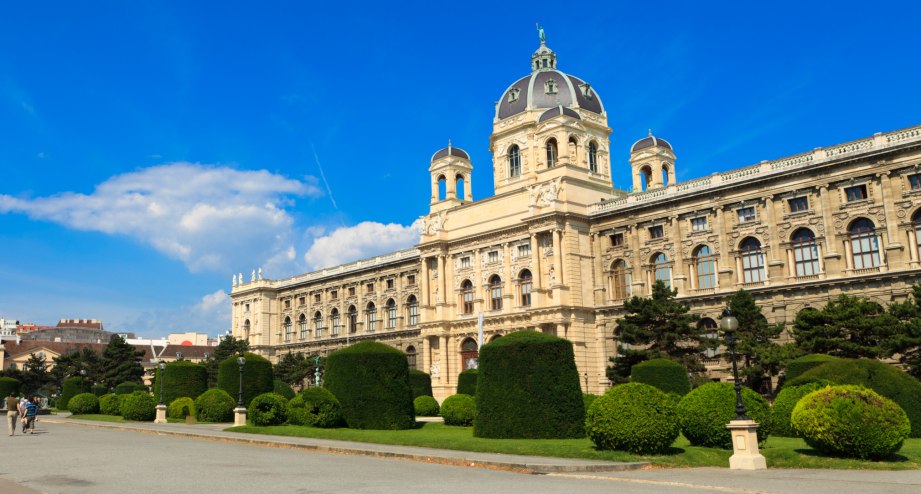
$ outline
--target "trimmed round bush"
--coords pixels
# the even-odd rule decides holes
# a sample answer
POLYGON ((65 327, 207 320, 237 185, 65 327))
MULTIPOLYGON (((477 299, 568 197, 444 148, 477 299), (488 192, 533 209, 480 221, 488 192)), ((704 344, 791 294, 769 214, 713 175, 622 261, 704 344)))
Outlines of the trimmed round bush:
POLYGON ((413 403, 416 416, 423 416, 425 417, 438 416, 439 412, 439 406, 437 401, 432 396, 423 395, 416 398, 413 403))
POLYGON ((14 378, 6 377, 0 377, 0 398, 5 398, 10 396, 14 391, 18 393, 20 386, 20 382, 14 378))
POLYGON ((779 393, 775 399, 771 408, 771 420, 772 434, 783 437, 798 437, 793 429, 790 421, 792 412, 798 401, 804 396, 812 392, 825 387, 830 384, 828 381, 818 381, 820 382, 809 383, 797 386, 785 386, 779 393))
POLYGON ((197 413, 197 420, 204 422, 230 422, 233 418, 233 410, 236 405, 236 401, 224 390, 217 388, 213 388, 206 391, 194 400, 195 409, 197 413))
POLYGON ((259 426, 268 426, 279 425, 285 423, 287 419, 287 400, 284 396, 274 393, 264 393, 254 398, 250 404, 248 412, 249 418, 254 425, 259 426))
POLYGON ((445 399, 442 403, 440 409, 440 413, 443 418, 446 425, 465 426, 469 426, 473 424, 477 413, 476 403, 474 397, 464 394, 455 394, 445 399))
MULTIPOLYGON (((268 360, 253 353, 244 353, 245 363, 243 370, 243 402, 246 407, 258 395, 273 392, 274 388, 274 380, 272 366, 268 360)), ((239 381, 240 377, 239 365, 237 361, 238 356, 234 355, 226 359, 219 364, 218 377, 218 388, 222 389, 234 398, 235 403, 239 392, 240 385, 239 381)))
POLYGON ((99 398, 99 407, 100 413, 115 416, 120 416, 121 413, 120 408, 120 399, 122 395, 117 395, 113 393, 109 393, 99 398))
POLYGON ((296 394, 292 388, 286 383, 276 378, 273 382, 273 392, 282 396, 287 400, 294 398, 296 394))
POLYGON ((155 418, 157 401, 155 398, 145 391, 136 391, 130 394, 121 396, 120 401, 120 406, 121 416, 127 420, 136 421, 151 421, 155 418))
POLYGON ((95 414, 99 412, 99 400, 93 393, 80 393, 71 398, 68 403, 68 410, 73 414, 95 414))
POLYGON ((691 385, 686 368, 679 363, 666 359, 651 359, 635 365, 631 368, 630 382, 648 384, 666 393, 676 393, 683 396, 691 390, 691 385))
MULTIPOLYGON (((735 417, 736 396, 733 383, 710 383, 699 387, 684 396, 678 405, 679 424, 682 432, 692 445, 728 449, 732 447, 730 430, 725 427, 735 417)), ((742 386, 743 403, 747 411, 747 416, 759 424, 758 433, 759 442, 765 441, 770 434, 770 409, 765 399, 750 388, 742 386)))
POLYGON ((79 377, 74 377, 63 380, 62 384, 62 392, 57 404, 59 409, 68 410, 68 403, 71 398, 79 394, 89 391, 91 385, 84 382, 83 378, 79 377))
POLYGON ((824 380, 837 385, 857 385, 866 387, 895 402, 906 412, 912 427, 910 437, 921 437, 921 381, 894 366, 872 359, 837 359, 811 369, 792 381, 788 381, 788 385, 797 385, 824 380))
POLYGON ((409 369, 409 379, 412 390, 412 395, 414 399, 420 396, 433 396, 433 394, 430 375, 424 372, 414 369, 409 369))
POLYGON ((605 450, 609 449, 622 450, 644 455, 664 453, 678 436, 680 431, 676 407, 672 398, 654 386, 640 383, 630 383, 616 386, 597 399, 587 411, 586 422, 586 433, 598 449, 605 450))
POLYGON ((812 392, 801 399, 794 409, 791 421, 795 430, 814 448, 833 455, 856 457, 864 459, 882 459, 897 451, 909 435, 910 424, 905 411, 894 402, 869 389, 858 386, 833 386, 812 392))
POLYGON ((470 369, 463 371, 458 375, 457 394, 466 394, 472 396, 476 396, 478 369, 470 369))
POLYGON ((288 423, 295 425, 302 425, 326 428, 339 427, 343 422, 340 403, 333 394, 323 387, 312 387, 306 389, 289 401, 287 407, 288 423))
POLYGON ((583 402, 586 412, 587 412, 589 408, 596 399, 600 397, 597 395, 587 393, 583 393, 583 402))
MULTIPOLYGON (((194 399, 207 390, 207 370, 203 365, 184 360, 167 363, 163 375, 163 403, 171 403, 178 398, 187 397, 194 399)), ((160 378, 161 372, 158 368, 152 392, 159 397, 160 389, 160 378)))
POLYGON ((518 331, 491 342, 481 347, 476 392, 476 420, 474 424, 474 436, 490 438, 585 438, 585 413, 579 376, 574 360, 573 347, 570 341, 537 331, 518 331))
POLYGON ((407 362, 404 352, 378 342, 364 341, 334 352, 328 356, 327 361, 325 386, 340 402, 344 419, 349 428, 364 429, 409 429, 416 425, 407 362))
POLYGON ((190 397, 181 397, 175 399, 169 403, 167 411, 167 417, 175 419, 184 419, 189 416, 194 418, 196 415, 194 400, 190 397))
POLYGON ((796 379, 805 372, 828 362, 842 360, 838 357, 824 354, 810 354, 795 359, 789 362, 784 371, 784 377, 785 385, 796 379))
POLYGON ((124 382, 117 385, 114 389, 114 393, 120 395, 126 395, 131 394, 137 391, 150 392, 147 386, 141 383, 133 382, 124 382))

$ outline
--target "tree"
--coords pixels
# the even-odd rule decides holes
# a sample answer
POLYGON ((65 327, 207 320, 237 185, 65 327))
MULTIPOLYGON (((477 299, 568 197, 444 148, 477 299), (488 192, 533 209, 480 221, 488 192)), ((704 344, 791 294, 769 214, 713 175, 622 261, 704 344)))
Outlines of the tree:
POLYGON ((699 372, 703 371, 699 356, 702 349, 706 343, 701 331, 696 325, 699 316, 689 313, 689 306, 675 300, 676 292, 658 280, 652 287, 652 294, 650 298, 633 297, 625 302, 624 308, 627 313, 624 318, 617 320, 618 356, 609 359, 615 364, 608 368, 608 377, 615 382, 625 382, 629 376, 632 365, 653 358, 667 358, 679 362, 691 372, 699 372))
POLYGON ((231 356, 243 354, 249 350, 249 345, 247 341, 242 339, 237 339, 230 335, 223 337, 213 352, 205 362, 208 380, 208 387, 212 388, 217 386, 219 365, 222 361, 231 356))
POLYGON ((103 353, 101 361, 103 371, 101 381, 103 385, 110 389, 123 382, 134 382, 141 383, 144 370, 140 360, 145 352, 130 345, 124 339, 117 335, 113 335, 103 353))
POLYGON ((297 353, 288 353, 283 356, 274 367, 275 377, 280 380, 292 386, 299 385, 303 385, 304 379, 313 376, 316 368, 316 356, 306 356, 299 352, 297 353))
POLYGON ((848 358, 879 358, 887 354, 887 347, 892 337, 898 333, 900 324, 898 319, 887 311, 878 303, 857 297, 842 294, 838 299, 832 301, 822 309, 807 308, 801 311, 794 320, 793 331, 797 345, 806 353, 819 353, 848 358))
POLYGON ((31 393, 38 391, 50 383, 52 379, 47 369, 47 363, 44 355, 39 356, 32 352, 29 358, 23 366, 21 385, 24 392, 31 393))
POLYGON ((907 372, 917 378, 921 379, 921 284, 915 284, 912 289, 912 295, 907 302, 895 302, 889 306, 889 313, 899 321, 899 329, 895 334, 891 335, 886 343, 886 357, 892 357, 899 354, 899 360, 906 368, 907 372))
POLYGON ((736 353, 741 360, 742 372, 746 385, 759 392, 764 376, 776 376, 788 360, 797 357, 799 352, 794 345, 778 345, 774 340, 779 337, 784 328, 784 324, 770 325, 762 313, 761 308, 749 292, 740 289, 730 297, 727 305, 738 321, 736 353))
POLYGON ((98 353, 89 347, 85 347, 80 350, 76 350, 53 358, 54 365, 50 372, 52 379, 56 386, 61 386, 64 379, 70 377, 81 376, 81 370, 85 371, 85 377, 87 381, 96 382, 102 381, 102 361, 98 353))

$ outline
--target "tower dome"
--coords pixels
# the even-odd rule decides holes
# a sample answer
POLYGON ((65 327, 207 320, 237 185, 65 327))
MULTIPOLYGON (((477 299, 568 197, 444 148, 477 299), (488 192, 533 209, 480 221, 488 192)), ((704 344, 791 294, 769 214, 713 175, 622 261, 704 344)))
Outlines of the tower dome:
POLYGON ((631 148, 631 154, 637 151, 647 148, 656 146, 668 149, 673 149, 670 143, 663 139, 653 136, 651 130, 650 130, 647 137, 642 138, 634 143, 631 148))

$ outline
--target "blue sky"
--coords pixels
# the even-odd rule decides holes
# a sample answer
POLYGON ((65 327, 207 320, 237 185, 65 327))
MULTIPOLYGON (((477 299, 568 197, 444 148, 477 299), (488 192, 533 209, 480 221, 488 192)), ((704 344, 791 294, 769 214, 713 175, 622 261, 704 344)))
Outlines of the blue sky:
POLYGON ((277 278, 410 246, 418 238, 410 225, 428 209, 428 159, 449 140, 472 155, 474 199, 492 195, 489 143, 494 103, 510 83, 529 72, 530 54, 538 47, 535 20, 542 24, 562 70, 590 82, 604 101, 612 134, 613 180, 617 186, 629 184, 628 147, 649 129, 675 146, 679 181, 921 123, 917 25, 921 12, 918 2, 606 2, 509 4, 468 2, 387 3, 377 6, 348 2, 101 2, 21 2, 4 8, 0 30, 0 317, 51 325, 61 318, 101 318, 109 328, 153 336, 185 330, 217 334, 229 328, 230 274, 263 267, 266 277, 277 278))

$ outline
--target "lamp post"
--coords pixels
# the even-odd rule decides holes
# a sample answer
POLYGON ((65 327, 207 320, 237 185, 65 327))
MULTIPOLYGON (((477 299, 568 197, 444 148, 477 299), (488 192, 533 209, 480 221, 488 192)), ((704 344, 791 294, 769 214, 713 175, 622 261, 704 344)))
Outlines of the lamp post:
POLYGON ((239 379, 238 400, 237 407, 243 407, 243 374, 245 363, 245 359, 243 356, 239 356, 237 360, 239 367, 239 379))
POLYGON ((168 423, 166 416, 167 408, 163 401, 163 391, 164 387, 163 383, 165 374, 166 363, 162 360, 160 360, 157 365, 159 372, 158 378, 160 391, 159 398, 159 402, 156 408, 156 415, 154 423, 168 423))
POLYGON ((239 382, 238 401, 237 406, 234 410, 234 414, 235 418, 234 422, 235 426, 242 426, 246 425, 246 418, 247 412, 243 402, 243 373, 246 360, 242 353, 237 360, 239 367, 239 382))
POLYGON ((158 366, 160 371, 159 375, 160 387, 159 404, 162 405, 164 404, 163 399, 163 392, 164 384, 163 384, 165 373, 166 363, 162 360, 160 360, 158 366))
POLYGON ((736 342, 737 344, 736 332, 739 326, 738 321, 732 314, 731 310, 727 308, 724 312, 720 324, 724 334, 727 347, 729 349, 735 386, 736 400, 736 416, 734 420, 750 420, 746 415, 746 410, 742 399, 741 388, 741 384, 738 373, 737 362, 735 352, 736 342))
POLYGON ((81 392, 85 393, 86 391, 85 387, 86 381, 86 377, 85 379, 86 374, 86 370, 81 368, 80 372, 81 378, 81 392))
POLYGON ((729 459, 730 469, 753 470, 766 469, 766 459, 759 453, 757 433, 758 423, 746 416, 746 411, 742 398, 741 384, 738 373, 735 351, 737 340, 736 333, 739 323, 728 307, 723 313, 720 323, 725 339, 726 345, 730 352, 736 398, 736 416, 726 427, 730 430, 734 454, 729 459))

